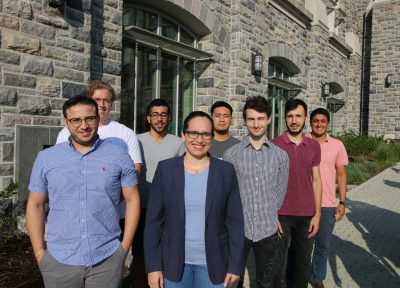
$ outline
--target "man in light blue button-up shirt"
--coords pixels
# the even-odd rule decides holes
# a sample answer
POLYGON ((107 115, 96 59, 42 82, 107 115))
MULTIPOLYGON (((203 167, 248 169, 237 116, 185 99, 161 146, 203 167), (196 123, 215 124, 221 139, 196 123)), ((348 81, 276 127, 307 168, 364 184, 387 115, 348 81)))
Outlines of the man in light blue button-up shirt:
POLYGON ((131 245, 139 218, 140 206, 136 174, 127 150, 109 140, 98 139, 97 131, 99 122, 97 105, 95 101, 85 96, 75 96, 64 103, 63 111, 65 124, 71 134, 70 141, 59 144, 40 152, 33 167, 29 188, 30 192, 27 207, 27 225, 34 252, 43 276, 46 287, 120 287, 125 257, 131 245), (126 204, 125 232, 121 243, 119 239, 121 231, 119 225, 119 205, 121 188, 126 204), (44 208, 47 197, 49 198, 48 231, 47 252, 44 240, 44 225, 45 221, 44 208))

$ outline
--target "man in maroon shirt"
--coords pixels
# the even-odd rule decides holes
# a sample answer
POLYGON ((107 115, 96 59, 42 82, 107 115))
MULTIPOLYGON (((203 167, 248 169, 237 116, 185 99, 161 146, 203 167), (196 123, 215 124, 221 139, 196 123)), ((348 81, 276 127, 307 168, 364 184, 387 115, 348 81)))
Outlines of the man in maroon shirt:
POLYGON ((284 202, 279 211, 279 232, 281 237, 276 261, 278 269, 274 273, 274 287, 282 287, 282 271, 284 267, 286 251, 288 250, 288 254, 286 274, 286 286, 290 288, 294 287, 299 288, 307 288, 311 267, 311 255, 313 242, 313 238, 316 234, 319 228, 322 187, 319 168, 321 157, 321 151, 319 143, 303 134, 303 130, 307 117, 307 106, 304 101, 297 99, 290 99, 285 105, 285 119, 287 128, 287 132, 271 141, 276 145, 286 151, 289 157, 290 162, 288 188, 284 202), (291 247, 289 248, 289 238, 291 247))

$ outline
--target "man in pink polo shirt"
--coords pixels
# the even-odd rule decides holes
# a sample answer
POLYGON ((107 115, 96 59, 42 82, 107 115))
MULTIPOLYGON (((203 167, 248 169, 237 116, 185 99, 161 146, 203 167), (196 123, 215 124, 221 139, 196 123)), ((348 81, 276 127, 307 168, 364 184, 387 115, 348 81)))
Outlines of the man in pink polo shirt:
POLYGON ((279 211, 279 225, 278 231, 281 236, 276 258, 276 267, 278 267, 274 272, 274 287, 282 287, 282 272, 284 267, 286 251, 288 251, 287 266, 285 276, 286 287, 307 288, 311 270, 311 257, 313 242, 313 238, 316 234, 319 228, 322 187, 319 168, 321 157, 321 149, 319 144, 314 140, 304 135, 303 132, 307 117, 307 106, 304 101, 297 99, 291 99, 286 102, 285 107, 285 119, 287 128, 287 132, 271 141, 276 145, 286 151, 289 157, 289 174, 288 187, 284 202, 279 211), (290 249, 288 248, 290 238, 290 249))
POLYGON ((315 245, 312 260, 312 267, 311 282, 315 288, 324 288, 323 280, 325 280, 327 268, 327 262, 329 254, 332 235, 335 223, 341 220, 345 213, 345 209, 347 185, 347 181, 345 167, 348 163, 348 159, 346 150, 342 142, 329 136, 327 132, 330 120, 330 116, 327 110, 322 108, 318 108, 311 113, 310 120, 312 131, 310 136, 315 140, 320 143, 321 151, 321 160, 320 169, 323 191, 321 210, 320 228, 315 239, 315 245), (338 206, 336 203, 336 175, 338 184, 339 198, 340 200, 338 206))

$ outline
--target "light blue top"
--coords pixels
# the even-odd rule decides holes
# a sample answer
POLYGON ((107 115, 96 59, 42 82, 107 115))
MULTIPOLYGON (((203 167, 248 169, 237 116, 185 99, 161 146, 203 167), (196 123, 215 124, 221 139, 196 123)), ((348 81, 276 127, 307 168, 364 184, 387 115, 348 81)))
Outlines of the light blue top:
POLYGON ((138 182, 132 162, 126 150, 114 144, 109 140, 98 139, 94 145, 87 153, 82 155, 71 146, 69 141, 58 144, 39 153, 33 167, 29 188, 31 192, 48 193, 50 211, 47 218, 48 228, 48 238, 47 247, 52 256, 63 264, 91 266, 96 264, 112 255, 120 246, 119 205, 121 187, 132 187, 138 182))
POLYGON ((207 188, 207 184, 209 168, 208 168, 197 174, 191 174, 185 171, 185 190, 184 194, 185 202, 185 214, 186 218, 185 227, 185 264, 206 265, 206 260, 205 241, 204 237, 205 233, 205 211, 207 188))

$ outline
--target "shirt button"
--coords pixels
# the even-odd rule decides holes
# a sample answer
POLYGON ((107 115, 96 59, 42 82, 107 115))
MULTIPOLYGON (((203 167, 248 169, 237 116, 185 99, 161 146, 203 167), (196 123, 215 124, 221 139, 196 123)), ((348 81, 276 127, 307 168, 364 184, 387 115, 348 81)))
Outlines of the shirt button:
POLYGON ((255 194, 259 193, 257 192, 259 191, 255 191, 255 194))
POLYGON ((86 238, 86 234, 84 234, 80 237, 82 238, 86 238))
POLYGON ((81 222, 84 223, 85 221, 85 219, 81 219, 81 222))

